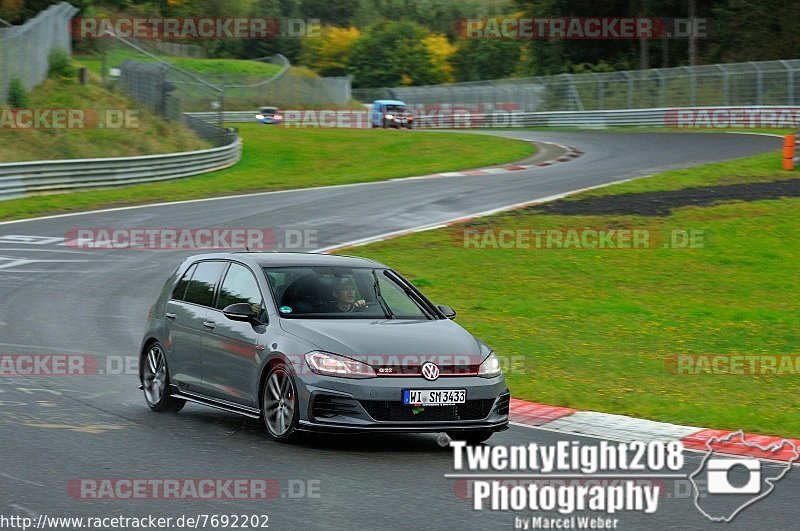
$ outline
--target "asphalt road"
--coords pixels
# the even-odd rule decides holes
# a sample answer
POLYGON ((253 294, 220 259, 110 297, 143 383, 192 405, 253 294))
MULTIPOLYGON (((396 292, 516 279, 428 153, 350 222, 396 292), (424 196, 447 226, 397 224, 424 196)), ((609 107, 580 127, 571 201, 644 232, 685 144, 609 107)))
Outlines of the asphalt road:
MULTIPOLYGON (((126 359, 135 360, 148 309, 169 273, 188 252, 80 249, 58 244, 70 230, 78 228, 184 228, 215 227, 308 230, 316 239, 308 244, 317 248, 442 221, 617 180, 779 149, 780 139, 765 136, 700 134, 497 132, 502 135, 574 146, 586 154, 573 161, 509 174, 383 182, 92 213, 0 225, 0 354, 85 354, 99 359, 97 375, 58 377, 0 377, 0 438, 5 455, 0 468, 0 515, 97 516, 170 516, 206 514, 267 514, 271 528, 507 528, 513 525, 515 513, 473 510, 462 481, 443 477, 454 470, 452 451, 439 446, 435 436, 369 436, 320 439, 293 447, 270 442, 258 422, 190 404, 178 415, 150 413, 137 387, 137 375, 124 367, 126 359), (267 478, 281 492, 269 500, 80 500, 71 496, 70 486, 82 478, 267 478), (23 241, 9 236, 34 236, 23 241)), ((703 529, 713 526, 694 506, 686 480, 665 480, 668 493, 654 515, 619 514, 619 529, 658 528, 703 529)), ((765 499, 743 511, 730 528, 794 528, 800 476, 796 469, 765 499)), ((488 444, 552 443, 572 437, 538 429, 515 426, 491 439, 488 444)), ((686 453, 686 475, 698 466, 701 454, 686 453)))

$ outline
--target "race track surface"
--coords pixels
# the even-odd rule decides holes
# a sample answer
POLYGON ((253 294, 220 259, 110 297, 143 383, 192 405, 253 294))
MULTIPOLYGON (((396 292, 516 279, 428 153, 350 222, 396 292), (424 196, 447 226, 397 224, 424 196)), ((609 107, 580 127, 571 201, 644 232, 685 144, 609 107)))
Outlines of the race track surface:
MULTIPOLYGON (((189 252, 76 249, 57 244, 72 228, 177 228, 206 227, 307 229, 317 231, 317 248, 447 220, 509 205, 669 169, 746 156, 780 148, 781 139, 754 135, 626 133, 553 133, 527 131, 490 134, 569 145, 586 153, 570 162, 510 174, 394 181, 92 213, 0 225, 0 354, 85 354, 99 357, 101 374, 53 378, 0 377, 0 435, 5 453, 0 473, 0 515, 99 516, 172 516, 204 514, 268 514, 271 528, 425 528, 510 528, 515 514, 472 510, 463 482, 443 477, 453 471, 452 450, 440 447, 434 435, 325 438, 291 447, 269 441, 259 422, 190 404, 179 414, 153 414, 146 407, 134 372, 121 369, 124 357, 136 357, 147 313, 168 274, 189 252), (273 500, 75 500, 67 488, 81 478, 210 478, 270 478, 282 489, 273 500), (10 240, 8 235, 50 237, 54 240, 10 240), (299 496, 309 483, 319 495, 299 496)), ((669 494, 655 515, 618 514, 621 529, 704 529, 713 525, 694 508, 687 482, 666 480, 669 494)), ((744 511, 729 528, 788 528, 796 525, 796 500, 800 494, 800 474, 793 470, 770 496, 744 511)), ((495 435, 488 444, 550 443, 575 437, 514 425, 508 431, 495 435)), ((687 453, 686 474, 697 468, 702 454, 687 453)))

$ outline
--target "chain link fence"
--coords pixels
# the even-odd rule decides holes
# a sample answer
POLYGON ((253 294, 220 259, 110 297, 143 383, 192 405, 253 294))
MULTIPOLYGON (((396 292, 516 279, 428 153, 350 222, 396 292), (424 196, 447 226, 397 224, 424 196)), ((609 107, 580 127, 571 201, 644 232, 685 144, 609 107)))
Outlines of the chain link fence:
POLYGON ((43 82, 47 75, 49 53, 56 48, 62 48, 69 53, 71 49, 70 21, 79 10, 65 2, 51 6, 20 26, 0 27, 0 103, 7 102, 9 85, 12 79, 18 78, 28 91, 43 82))
POLYGON ((226 110, 253 110, 263 106, 292 107, 338 107, 351 105, 351 77, 322 78, 303 68, 291 68, 288 60, 282 54, 246 61, 236 61, 224 59, 206 59, 199 61, 197 56, 189 56, 193 51, 187 45, 180 49, 181 56, 164 55, 171 49, 170 44, 157 41, 131 40, 110 36, 103 40, 100 52, 103 71, 117 73, 109 77, 138 99, 170 117, 182 112, 206 112, 226 110))
POLYGON ((601 73, 569 74, 415 87, 405 87, 353 90, 354 97, 364 103, 383 98, 399 99, 410 105, 426 108, 467 108, 481 111, 510 110, 537 112, 712 106, 793 105, 800 103, 800 60, 788 60, 710 65, 601 73))

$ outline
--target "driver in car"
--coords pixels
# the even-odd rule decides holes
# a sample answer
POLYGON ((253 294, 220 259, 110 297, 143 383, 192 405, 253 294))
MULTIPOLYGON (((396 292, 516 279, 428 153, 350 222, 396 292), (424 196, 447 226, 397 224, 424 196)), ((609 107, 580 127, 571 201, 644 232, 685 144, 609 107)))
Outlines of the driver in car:
POLYGON ((329 307, 329 311, 346 313, 358 311, 363 311, 367 307, 365 299, 355 300, 356 292, 356 287, 352 277, 340 277, 335 280, 332 292, 333 296, 333 300, 329 307))

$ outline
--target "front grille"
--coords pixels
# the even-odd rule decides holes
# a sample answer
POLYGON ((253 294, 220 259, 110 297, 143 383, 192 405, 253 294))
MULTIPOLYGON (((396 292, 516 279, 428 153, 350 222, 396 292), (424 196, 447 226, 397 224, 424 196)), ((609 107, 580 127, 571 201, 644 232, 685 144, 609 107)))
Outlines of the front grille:
POLYGON ((340 415, 354 415, 359 412, 358 403, 353 399, 331 395, 323 394, 317 394, 314 398, 312 408, 312 415, 316 418, 331 418, 340 415))
POLYGON ((464 404, 441 406, 430 406, 422 408, 417 408, 403 404, 398 401, 360 401, 362 405, 371 417, 378 421, 411 422, 425 422, 471 420, 480 420, 485 418, 489 413, 494 402, 493 398, 485 400, 469 400, 464 404), (416 408, 417 413, 413 413, 416 408))
POLYGON ((508 415, 510 408, 510 394, 506 393, 506 394, 500 396, 496 408, 495 406, 495 411, 499 414, 504 415, 508 415))

